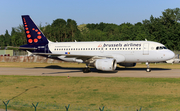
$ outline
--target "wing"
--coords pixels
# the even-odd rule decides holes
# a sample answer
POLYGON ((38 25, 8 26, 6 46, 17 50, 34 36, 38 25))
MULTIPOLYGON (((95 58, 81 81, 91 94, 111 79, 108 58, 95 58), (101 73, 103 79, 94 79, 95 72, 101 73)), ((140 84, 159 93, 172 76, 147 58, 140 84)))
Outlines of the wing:
POLYGON ((43 56, 52 57, 65 56, 67 57, 65 58, 71 58, 82 59, 84 61, 88 60, 95 59, 110 58, 114 58, 111 56, 103 56, 89 55, 80 55, 72 54, 74 55, 70 54, 59 54, 45 53, 32 53, 35 55, 43 56))

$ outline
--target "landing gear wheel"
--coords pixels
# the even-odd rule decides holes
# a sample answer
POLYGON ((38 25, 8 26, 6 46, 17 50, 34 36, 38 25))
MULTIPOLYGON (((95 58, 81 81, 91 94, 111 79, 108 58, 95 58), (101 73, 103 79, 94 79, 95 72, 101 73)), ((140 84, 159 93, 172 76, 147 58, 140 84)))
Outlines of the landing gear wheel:
POLYGON ((90 69, 91 68, 83 68, 83 73, 87 73, 91 72, 90 69))
POLYGON ((151 72, 151 70, 152 69, 148 68, 147 67, 146 72, 151 72))
POLYGON ((151 68, 149 66, 149 62, 146 62, 147 67, 146 72, 151 72, 151 68))

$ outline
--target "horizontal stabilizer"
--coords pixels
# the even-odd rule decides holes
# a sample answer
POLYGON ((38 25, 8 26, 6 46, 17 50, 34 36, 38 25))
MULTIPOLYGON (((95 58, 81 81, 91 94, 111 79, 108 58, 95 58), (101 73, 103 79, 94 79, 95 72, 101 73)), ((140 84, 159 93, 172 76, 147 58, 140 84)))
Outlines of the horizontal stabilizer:
POLYGON ((14 48, 21 49, 34 50, 38 49, 34 47, 18 47, 8 46, 8 48, 16 49, 14 48))

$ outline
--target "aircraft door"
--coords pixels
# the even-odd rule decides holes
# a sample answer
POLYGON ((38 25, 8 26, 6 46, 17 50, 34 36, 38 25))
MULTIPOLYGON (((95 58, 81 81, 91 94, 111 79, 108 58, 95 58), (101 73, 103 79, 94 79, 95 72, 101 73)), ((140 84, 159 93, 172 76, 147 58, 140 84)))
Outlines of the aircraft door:
POLYGON ((147 43, 143 44, 143 55, 149 55, 149 45, 150 44, 147 43))

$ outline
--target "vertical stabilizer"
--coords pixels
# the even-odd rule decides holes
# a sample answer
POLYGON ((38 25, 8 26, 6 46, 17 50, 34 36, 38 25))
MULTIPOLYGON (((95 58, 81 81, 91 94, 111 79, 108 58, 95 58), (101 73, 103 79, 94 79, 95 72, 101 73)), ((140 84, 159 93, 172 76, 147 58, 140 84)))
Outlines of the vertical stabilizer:
POLYGON ((41 31, 36 25, 33 21, 29 16, 30 15, 22 15, 22 19, 23 23, 26 36, 28 46, 29 45, 31 45, 36 46, 36 45, 40 46, 44 46, 48 44, 48 40, 47 39, 41 31))

